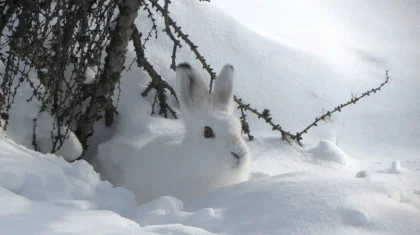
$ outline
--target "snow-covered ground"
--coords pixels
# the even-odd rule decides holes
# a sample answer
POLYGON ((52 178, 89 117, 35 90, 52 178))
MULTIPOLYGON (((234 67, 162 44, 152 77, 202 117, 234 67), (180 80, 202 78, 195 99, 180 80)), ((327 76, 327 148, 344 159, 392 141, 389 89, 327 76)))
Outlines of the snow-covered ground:
MULTIPOLYGON (((232 186, 225 187, 206 194, 185 204, 174 197, 165 196, 142 205, 137 205, 133 194, 122 188, 113 188, 111 184, 100 180, 98 175, 87 162, 79 161, 71 164, 53 155, 46 155, 34 152, 1 136, 0 141, 0 234, 186 234, 386 234, 418 234, 419 229, 420 203, 419 195, 404 191, 404 187, 392 186, 392 182, 398 183, 400 176, 412 173, 404 170, 399 176, 392 172, 374 173, 367 173, 367 178, 356 178, 353 171, 341 165, 333 166, 334 159, 346 158, 332 143, 324 143, 318 148, 311 151, 315 156, 321 156, 322 151, 328 151, 329 159, 317 159, 324 164, 317 172, 302 171, 262 178, 232 186)), ((315 168, 317 163, 307 163, 315 168)))
MULTIPOLYGON (((19 122, 30 125, 36 105, 11 113, 12 124, 8 134, 10 138, 0 137, 0 234, 400 234, 420 234, 420 131, 419 78, 420 70, 415 62, 420 60, 418 16, 416 12, 420 6, 416 1, 378 1, 351 3, 314 4, 309 1, 266 1, 266 7, 261 7, 254 1, 214 1, 207 3, 191 0, 179 0, 172 3, 170 13, 217 72, 227 61, 235 66, 235 80, 234 93, 259 110, 270 108, 273 120, 292 132, 300 131, 325 109, 329 109, 347 100, 352 92, 360 93, 384 81, 387 68, 392 80, 382 91, 333 117, 333 124, 321 124, 304 137, 305 148, 287 144, 261 120, 248 115, 255 141, 248 142, 252 155, 252 180, 238 184, 220 188, 185 202, 168 195, 138 206, 133 193, 102 180, 87 161, 79 161, 70 164, 61 157, 32 152, 30 142, 32 133, 30 127, 20 126, 19 122), (223 7, 258 33, 253 32, 215 6, 223 7), (267 28, 259 27, 257 23, 274 14, 279 18, 268 19, 267 28), (255 25, 251 25, 252 19, 259 19, 255 25), (244 8, 234 7, 240 3, 244 8), (262 37, 260 33, 273 39, 262 37)), ((136 155, 137 148, 153 137, 181 132, 183 125, 179 121, 150 116, 152 94, 144 100, 140 95, 150 79, 142 70, 134 68, 122 74, 119 110, 115 124, 109 129, 99 122, 91 142, 91 163, 101 172, 97 159, 111 160, 118 172, 118 161, 128 155, 136 155)), ((170 84, 174 84, 175 73, 169 69, 172 46, 162 33, 158 40, 147 42, 147 55, 156 68, 170 84)), ((200 65, 185 45, 177 56, 177 62, 189 61, 196 66, 200 65)), ((80 146, 71 137, 68 147, 58 154, 69 158, 80 150, 80 146)), ((140 30, 149 32, 148 17, 142 13, 136 22, 140 30)), ((48 139, 49 132, 46 125, 39 135, 48 139)), ((22 89, 20 103, 25 104, 25 95, 30 95, 22 89)), ((131 45, 126 63, 131 63, 133 56, 131 45)), ((47 124, 50 117, 46 116, 41 123, 47 124)), ((172 97, 170 102, 178 109, 172 97)))

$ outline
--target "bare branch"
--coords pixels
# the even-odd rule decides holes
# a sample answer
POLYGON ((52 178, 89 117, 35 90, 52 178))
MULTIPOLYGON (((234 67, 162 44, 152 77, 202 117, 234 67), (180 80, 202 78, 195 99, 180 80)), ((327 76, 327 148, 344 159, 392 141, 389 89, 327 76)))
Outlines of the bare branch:
POLYGON ((17 7, 19 1, 15 0, 12 0, 10 4, 8 4, 8 7, 9 8, 0 10, 0 37, 2 36, 1 33, 2 32, 4 28, 7 24, 10 18, 14 13, 17 7))
POLYGON ((306 134, 309 129, 316 126, 320 121, 324 121, 330 119, 332 114, 336 112, 341 112, 342 109, 352 104, 356 104, 359 100, 373 93, 375 93, 381 90, 383 86, 389 82, 389 79, 388 70, 386 70, 386 78, 384 82, 379 85, 381 86, 376 87, 361 94, 363 95, 357 96, 351 93, 351 100, 346 103, 341 104, 336 107, 332 110, 327 112, 320 116, 315 118, 315 121, 313 122, 300 132, 296 133, 295 140, 297 140, 299 144, 303 134, 306 134))
POLYGON ((149 32, 148 33, 147 37, 145 39, 143 45, 143 47, 144 49, 146 44, 152 37, 153 32, 155 32, 154 36, 155 40, 158 36, 158 32, 157 29, 156 20, 150 8, 149 9, 149 4, 148 4, 144 1, 142 1, 142 5, 144 10, 147 11, 148 15, 148 18, 151 19, 152 26, 149 32))
MULTIPOLYGON (((194 45, 190 39, 189 40, 189 35, 182 32, 181 27, 179 27, 176 23, 167 13, 169 13, 165 9, 165 8, 158 4, 159 3, 155 0, 151 0, 149 1, 153 4, 151 5, 156 8, 165 18, 166 23, 173 28, 175 32, 184 42, 188 44, 190 48, 196 56, 196 58, 200 61, 203 66, 203 67, 209 74, 211 79, 210 83, 209 92, 211 92, 214 79, 216 78, 216 74, 213 71, 213 70, 207 63, 203 56, 197 50, 198 46, 194 45)), ((174 41, 175 45, 179 41, 175 39, 175 41, 172 38, 170 34, 169 36, 174 41)), ((172 69, 175 70, 175 67, 171 66, 172 69)), ((174 48, 173 52, 176 50, 174 48)), ((165 0, 165 4, 167 3, 165 0)))
MULTIPOLYGON (((290 144, 289 139, 296 139, 296 135, 293 135, 289 132, 284 131, 279 124, 275 124, 272 120, 270 112, 270 110, 266 109, 263 110, 263 112, 260 112, 256 109, 251 108, 249 104, 244 104, 241 99, 234 96, 234 101, 239 104, 238 109, 241 109, 242 115, 243 117, 244 113, 243 114, 242 110, 246 110, 251 112, 255 114, 258 118, 262 118, 267 123, 272 126, 272 130, 274 131, 278 131, 282 134, 282 139, 288 141, 290 144)), ((243 129, 243 130, 246 134, 250 130, 243 129)), ((251 141, 254 138, 250 138, 251 141)))
POLYGON ((176 66, 176 52, 178 47, 180 48, 182 47, 179 40, 175 38, 170 28, 169 19, 169 12, 168 7, 169 9, 170 0, 165 0, 163 16, 164 16, 165 28, 165 30, 164 30, 170 38, 174 43, 173 47, 172 56, 171 55, 172 62, 170 68, 174 70, 175 70, 176 66))
POLYGON ((145 98, 151 90, 154 89, 156 90, 155 100, 152 105, 152 114, 154 114, 155 105, 158 98, 159 99, 160 109, 160 114, 164 114, 165 117, 167 117, 167 110, 169 110, 174 118, 177 118, 176 113, 166 102, 166 89, 170 91, 171 95, 173 95, 178 102, 179 102, 174 89, 165 81, 162 78, 155 70, 153 66, 150 63, 145 56, 144 48, 142 47, 141 40, 141 34, 138 30, 134 24, 133 29, 131 37, 133 41, 133 46, 134 44, 137 59, 137 63, 139 67, 144 69, 148 73, 152 80, 149 84, 147 88, 143 91, 141 95, 145 98))
MULTIPOLYGON (((242 133, 248 134, 247 135, 249 140, 251 141, 255 138, 251 135, 249 125, 246 119, 245 108, 245 106, 244 105, 240 105, 238 108, 241 112, 241 117, 240 117, 242 133)), ((241 99, 238 100, 241 101, 241 99)))

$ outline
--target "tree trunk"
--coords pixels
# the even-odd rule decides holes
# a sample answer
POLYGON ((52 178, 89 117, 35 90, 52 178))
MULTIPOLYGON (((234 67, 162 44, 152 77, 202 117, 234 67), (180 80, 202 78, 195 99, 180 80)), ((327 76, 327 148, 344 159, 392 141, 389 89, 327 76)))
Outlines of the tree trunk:
POLYGON ((132 27, 137 16, 141 1, 137 0, 120 0, 117 2, 119 9, 119 14, 117 24, 115 28, 111 33, 111 38, 110 43, 106 50, 107 54, 105 60, 105 64, 103 72, 100 77, 99 81, 95 85, 95 91, 92 97, 88 108, 79 121, 77 135, 85 150, 87 140, 93 130, 93 126, 98 118, 101 112, 103 112, 108 103, 113 101, 111 99, 116 85, 120 78, 121 72, 123 68, 125 60, 127 48, 132 32, 132 27))

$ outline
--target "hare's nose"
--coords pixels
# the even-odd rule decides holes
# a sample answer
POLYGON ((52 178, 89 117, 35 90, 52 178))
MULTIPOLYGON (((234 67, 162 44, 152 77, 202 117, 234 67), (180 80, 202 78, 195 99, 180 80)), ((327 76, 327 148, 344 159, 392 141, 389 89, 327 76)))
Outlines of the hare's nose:
POLYGON ((239 159, 243 156, 234 152, 231 152, 232 156, 239 160, 239 159))
POLYGON ((245 153, 237 154, 239 153, 231 152, 232 155, 235 161, 235 166, 232 167, 237 167, 243 164, 245 157, 244 159, 245 153))

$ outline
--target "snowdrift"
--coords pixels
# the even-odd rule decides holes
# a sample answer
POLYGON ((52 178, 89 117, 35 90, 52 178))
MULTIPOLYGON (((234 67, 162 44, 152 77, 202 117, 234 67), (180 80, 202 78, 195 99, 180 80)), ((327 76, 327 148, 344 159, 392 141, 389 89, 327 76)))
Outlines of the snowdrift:
POLYGON ((82 160, 71 164, 60 158, 35 152, 1 137, 0 142, 0 209, 0 234, 171 234, 335 234, 418 234, 420 226, 417 222, 420 217, 420 196, 394 186, 390 186, 383 174, 377 173, 366 178, 356 178, 349 168, 336 169, 333 174, 298 172, 261 178, 235 185, 221 188, 185 204, 176 198, 164 196, 143 205, 137 205, 132 193, 122 188, 115 188, 108 182, 99 180, 99 176, 88 163, 82 160))
POLYGON ((143 234, 138 224, 121 216, 129 217, 135 214, 136 203, 132 193, 122 188, 115 188, 108 182, 100 181, 99 176, 87 162, 79 161, 71 164, 56 155, 46 155, 32 151, 0 136, 0 234, 80 234, 88 232, 90 234, 114 234, 118 233, 127 234, 143 234))
MULTIPOLYGON (((405 102, 414 98, 416 81, 397 79, 384 91, 334 117, 335 123, 318 128, 305 137, 306 148, 289 145, 260 120, 248 115, 255 140, 249 144, 253 157, 252 180, 240 184, 223 187, 186 202, 167 195, 139 206, 132 192, 116 187, 105 181, 109 176, 95 172, 87 162, 79 161, 69 164, 60 155, 70 159, 80 151, 80 144, 71 140, 64 153, 54 155, 37 153, 31 150, 31 121, 34 116, 25 111, 36 111, 36 105, 15 112, 16 126, 10 126, 8 138, 0 137, 0 234, 248 234, 420 234, 420 161, 418 153, 418 108, 408 109, 405 102), (18 126, 22 122, 30 126, 18 126), (398 110, 390 111, 389 106, 398 110)), ((293 132, 301 129, 325 108, 333 107, 343 100, 347 100, 351 91, 362 91, 383 81, 384 67, 378 67, 355 80, 338 66, 315 54, 299 48, 286 46, 264 38, 242 26, 213 6, 190 0, 173 1, 170 9, 172 16, 198 47, 206 59, 217 72, 227 61, 236 67, 235 93, 260 110, 270 108, 273 116, 284 128, 293 132)), ((148 75, 136 67, 122 74, 120 102, 114 125, 106 129, 103 123, 97 123, 94 136, 90 139, 92 163, 100 173, 103 166, 117 175, 120 170, 119 162, 128 154, 135 154, 133 145, 141 146, 145 139, 164 134, 178 133, 184 129, 179 121, 150 116, 153 93, 145 99, 140 95, 149 81, 148 75), (98 164, 98 158, 106 159, 105 164, 98 164)), ((158 39, 147 43, 147 55, 157 70, 173 86, 175 73, 169 69, 172 44, 162 33, 158 39)), ((196 67, 200 66, 185 44, 177 57, 177 62, 189 61, 196 67)), ((136 22, 140 30, 147 33, 149 29, 147 16, 142 12, 136 22)), ((130 44, 126 65, 132 62, 134 55, 130 44)), ((46 128, 39 137, 49 138, 50 131, 46 128)), ((20 103, 24 103, 28 90, 23 89, 20 103)), ((169 102, 178 111, 178 105, 171 96, 169 102)), ((162 18, 157 23, 162 29, 162 18)))

